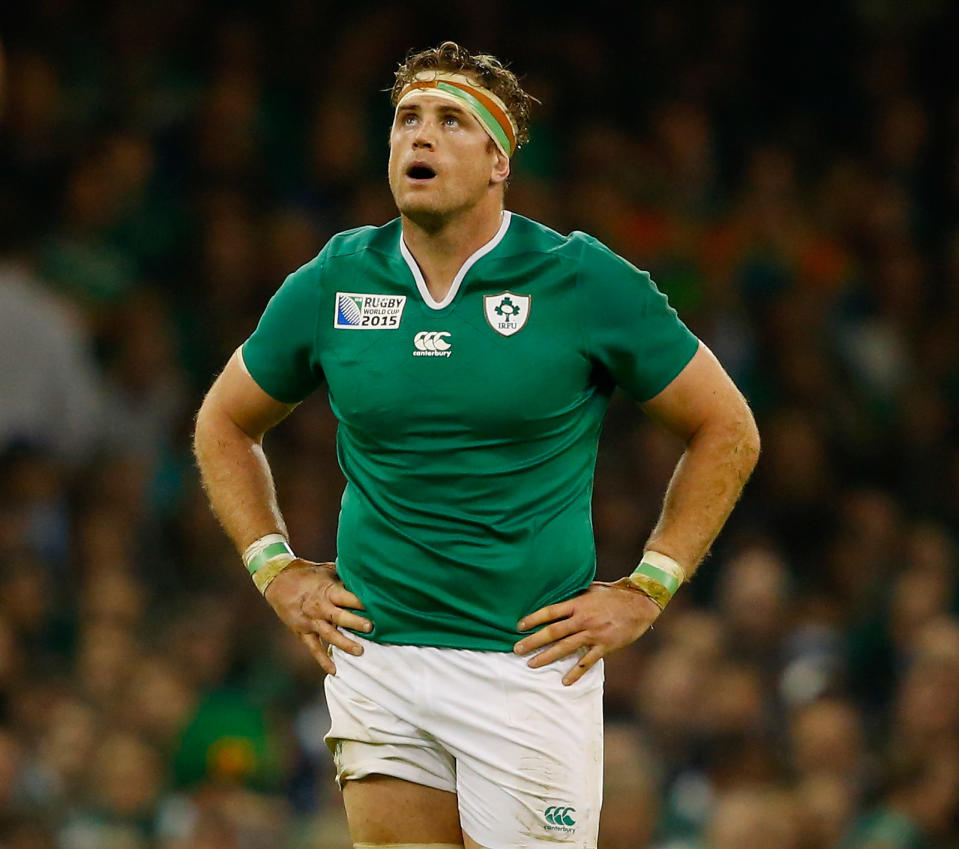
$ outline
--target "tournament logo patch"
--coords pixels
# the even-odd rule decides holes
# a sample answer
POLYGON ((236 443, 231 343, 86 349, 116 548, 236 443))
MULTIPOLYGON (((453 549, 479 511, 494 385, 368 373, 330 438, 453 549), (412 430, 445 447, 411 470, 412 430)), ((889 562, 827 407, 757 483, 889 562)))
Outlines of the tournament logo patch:
POLYGON ((507 337, 513 335, 525 326, 530 312, 531 296, 517 295, 507 291, 496 295, 490 295, 484 296, 484 303, 486 319, 492 328, 499 334, 507 337))
POLYGON ((361 329, 378 330, 399 328, 407 296, 396 296, 337 292, 335 300, 334 327, 338 329, 361 329))

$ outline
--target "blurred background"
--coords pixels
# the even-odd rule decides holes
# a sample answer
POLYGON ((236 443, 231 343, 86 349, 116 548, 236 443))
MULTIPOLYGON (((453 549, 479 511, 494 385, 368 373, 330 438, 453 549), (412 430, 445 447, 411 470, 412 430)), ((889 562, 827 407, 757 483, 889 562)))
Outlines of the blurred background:
MULTIPOLYGON (((711 557, 646 637, 608 660, 606 796, 600 846, 607 849, 949 849, 959 846, 959 644, 957 573, 959 495, 959 5, 946 0, 591 4, 567 15, 541 2, 449 4, 251 0, 246 2, 6 0, 0 8, 0 847, 4 849, 344 849, 351 846, 322 736, 328 726, 318 667, 262 601, 207 507, 189 451, 192 418, 204 392, 286 274, 314 256, 333 232, 395 216, 385 180, 392 72, 405 54, 448 38, 507 59, 539 101, 530 144, 517 155, 507 206, 562 231, 585 229, 652 274, 694 331, 712 347, 750 399, 765 442, 759 468, 711 557)), ((617 395, 603 436, 594 502, 600 578, 616 579, 636 563, 680 448, 617 395)), ((334 422, 321 392, 269 436, 267 446, 297 553, 330 560, 342 480, 333 453, 334 422)))

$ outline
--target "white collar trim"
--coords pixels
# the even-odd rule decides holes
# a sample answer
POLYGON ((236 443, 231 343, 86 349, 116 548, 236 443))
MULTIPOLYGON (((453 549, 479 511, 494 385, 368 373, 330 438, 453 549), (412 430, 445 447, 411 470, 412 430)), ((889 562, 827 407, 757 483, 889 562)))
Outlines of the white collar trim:
POLYGON ((440 301, 436 301, 429 291, 424 277, 415 259, 406 244, 401 231, 400 240, 400 251, 412 274, 419 292, 426 305, 435 310, 443 309, 450 304, 455 297, 469 269, 481 258, 490 252, 501 242, 509 227, 511 220, 511 211, 503 210, 500 227, 491 240, 481 247, 466 260, 457 273, 445 297, 440 301))

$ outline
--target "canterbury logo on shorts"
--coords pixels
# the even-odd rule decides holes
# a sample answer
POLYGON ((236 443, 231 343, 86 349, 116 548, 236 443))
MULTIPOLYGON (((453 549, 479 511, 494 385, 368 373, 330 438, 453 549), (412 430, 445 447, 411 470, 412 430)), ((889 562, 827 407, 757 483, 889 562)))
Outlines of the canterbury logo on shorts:
POLYGON ((575 815, 576 809, 571 806, 560 805, 547 807, 544 812, 544 818, 547 824, 545 826, 547 830, 557 830, 565 832, 573 832, 576 824, 575 815))
POLYGON ((450 357, 452 344, 448 340, 452 334, 447 331, 420 331, 414 337, 413 342, 415 350, 412 352, 413 356, 444 357, 450 357))

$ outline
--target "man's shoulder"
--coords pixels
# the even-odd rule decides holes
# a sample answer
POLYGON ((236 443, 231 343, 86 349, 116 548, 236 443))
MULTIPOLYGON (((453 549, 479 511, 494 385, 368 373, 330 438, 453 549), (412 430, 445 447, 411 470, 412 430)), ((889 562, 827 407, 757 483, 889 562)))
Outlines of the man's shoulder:
POLYGON ((562 234, 540 222, 516 213, 510 213, 511 217, 509 231, 510 242, 515 252, 547 252, 562 251, 569 241, 570 237, 562 234))
POLYGON ((512 254, 517 255, 527 252, 537 252, 553 261, 575 275, 581 287, 594 294, 625 289, 635 292, 646 292, 652 286, 650 273, 638 267, 599 239, 581 230, 573 230, 564 235, 540 223, 522 216, 514 216, 516 226, 512 254), (641 284, 637 289, 636 282, 641 284))
POLYGON ((361 263, 373 254, 378 256, 398 254, 399 224, 397 219, 382 226, 365 226, 339 232, 331 237, 320 252, 290 275, 287 282, 294 287, 315 290, 325 285, 329 285, 330 273, 335 275, 344 271, 343 262, 350 266, 356 263, 361 263))
POLYGON ((371 251, 378 253, 395 253, 398 249, 400 234, 399 218, 395 218, 383 226, 363 226, 340 232, 331 237, 321 255, 330 259, 354 256, 360 257, 371 251))
POLYGON ((596 254, 614 257, 618 255, 596 238, 580 230, 574 230, 565 235, 537 221, 514 213, 510 228, 514 246, 519 250, 539 251, 577 260, 596 254))

